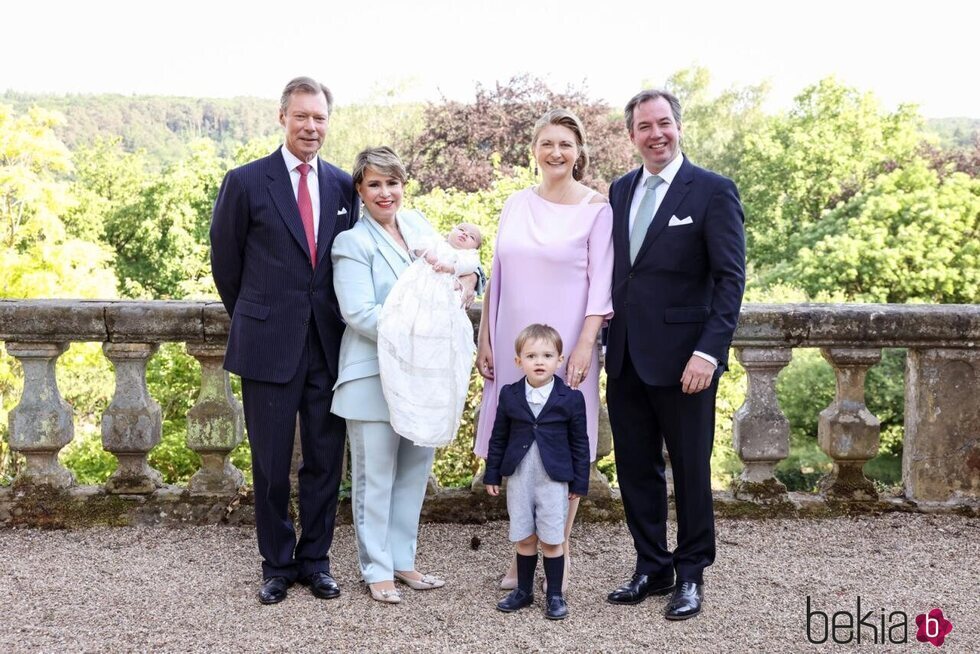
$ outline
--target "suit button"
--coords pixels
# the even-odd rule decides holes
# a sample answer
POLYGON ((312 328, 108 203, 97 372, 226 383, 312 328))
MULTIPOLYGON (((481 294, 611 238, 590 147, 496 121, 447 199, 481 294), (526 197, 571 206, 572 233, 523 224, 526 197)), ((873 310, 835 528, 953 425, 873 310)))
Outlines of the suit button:
POLYGON ((533 426, 533 429, 537 429, 538 427, 537 423, 536 425, 535 423, 533 426))
POLYGON ((525 445, 524 444, 523 449, 528 449, 528 447, 529 446, 525 445))
POLYGON ((631 272, 628 276, 629 279, 633 279, 635 275, 635 273, 631 272))

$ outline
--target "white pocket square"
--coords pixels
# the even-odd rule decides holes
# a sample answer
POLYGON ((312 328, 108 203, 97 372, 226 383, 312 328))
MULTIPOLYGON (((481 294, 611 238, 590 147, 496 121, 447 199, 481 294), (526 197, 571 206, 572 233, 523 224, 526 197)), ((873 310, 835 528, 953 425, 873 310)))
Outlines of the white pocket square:
POLYGON ((693 224, 693 220, 691 216, 689 216, 683 219, 678 219, 676 215, 675 215, 670 218, 668 225, 669 227, 685 225, 693 224))
POLYGON ((342 207, 337 213, 338 216, 347 214, 347 210, 346 207, 342 207))

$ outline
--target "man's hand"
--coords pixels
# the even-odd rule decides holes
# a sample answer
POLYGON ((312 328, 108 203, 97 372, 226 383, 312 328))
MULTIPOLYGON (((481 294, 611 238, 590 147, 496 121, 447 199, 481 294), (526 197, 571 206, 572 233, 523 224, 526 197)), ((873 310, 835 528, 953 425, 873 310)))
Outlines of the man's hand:
POLYGON ((711 383, 714 372, 716 367, 710 362, 696 355, 692 355, 687 364, 681 377, 682 391, 688 394, 692 394, 700 392, 706 389, 711 383))
POLYGON ((486 487, 487 493, 492 496, 498 496, 500 488, 499 485, 492 485, 488 484, 486 487))
POLYGON ((475 273, 471 273, 458 278, 462 297, 462 304, 463 308, 468 309, 473 303, 475 299, 475 289, 478 281, 478 277, 475 273))

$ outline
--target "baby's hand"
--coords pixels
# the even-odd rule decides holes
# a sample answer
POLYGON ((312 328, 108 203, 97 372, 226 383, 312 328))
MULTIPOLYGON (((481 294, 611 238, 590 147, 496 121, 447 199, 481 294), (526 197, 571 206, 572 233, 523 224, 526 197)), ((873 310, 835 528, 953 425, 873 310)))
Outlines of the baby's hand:
POLYGON ((500 488, 499 485, 493 485, 487 484, 486 487, 487 493, 492 496, 498 496, 500 488))
POLYGON ((455 273, 454 265, 436 261, 438 262, 429 262, 433 265, 433 269, 437 272, 442 273, 455 273))

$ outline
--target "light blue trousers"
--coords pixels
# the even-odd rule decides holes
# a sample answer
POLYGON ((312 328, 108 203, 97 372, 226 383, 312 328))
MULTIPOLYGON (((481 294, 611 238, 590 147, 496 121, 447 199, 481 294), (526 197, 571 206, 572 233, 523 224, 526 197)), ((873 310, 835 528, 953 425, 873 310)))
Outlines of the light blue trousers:
POLYGON ((389 423, 346 420, 351 451, 353 515, 358 547, 358 555, 362 578, 368 583, 393 580, 393 570, 414 571, 419 518, 434 457, 435 448, 417 446, 395 433, 389 423))

